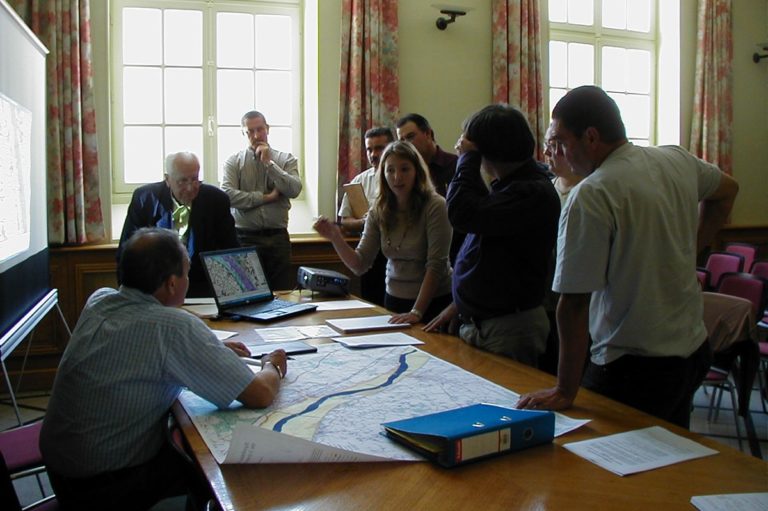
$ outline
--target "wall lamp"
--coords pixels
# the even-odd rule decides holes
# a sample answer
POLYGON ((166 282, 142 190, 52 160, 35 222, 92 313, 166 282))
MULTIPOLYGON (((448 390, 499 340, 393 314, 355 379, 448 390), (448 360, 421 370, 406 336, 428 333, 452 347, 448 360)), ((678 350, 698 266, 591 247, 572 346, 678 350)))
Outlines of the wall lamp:
MULTIPOLYGON (((768 54, 762 55, 761 55, 757 52, 755 52, 752 57, 753 62, 755 63, 759 63, 761 59, 768 58, 768 54)), ((768 44, 766 44, 761 46, 763 51, 768 51, 768 44)))
POLYGON ((442 17, 438 17, 436 21, 436 25, 439 30, 445 30, 449 24, 456 22, 456 17, 465 15, 470 9, 458 6, 453 6, 441 4, 433 4, 432 6, 440 10, 440 13, 450 17, 448 18, 442 17))

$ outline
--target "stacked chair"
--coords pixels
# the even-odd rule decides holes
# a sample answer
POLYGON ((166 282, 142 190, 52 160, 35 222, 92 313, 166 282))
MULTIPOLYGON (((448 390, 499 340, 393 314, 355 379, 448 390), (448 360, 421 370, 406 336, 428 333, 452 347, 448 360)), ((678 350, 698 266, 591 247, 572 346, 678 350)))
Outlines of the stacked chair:
POLYGON ((38 445, 42 420, 31 424, 0 432, 0 509, 11 511, 24 511, 31 510, 48 511, 59 510, 55 495, 49 495, 22 508, 13 483, 14 480, 34 475, 37 479, 41 494, 45 494, 40 478, 40 474, 45 471, 41 454, 38 445))

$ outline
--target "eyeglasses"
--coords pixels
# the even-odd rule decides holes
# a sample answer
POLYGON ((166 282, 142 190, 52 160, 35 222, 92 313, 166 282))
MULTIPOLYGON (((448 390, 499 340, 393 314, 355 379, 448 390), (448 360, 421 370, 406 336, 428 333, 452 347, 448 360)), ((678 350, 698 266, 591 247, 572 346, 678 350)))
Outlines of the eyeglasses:
POLYGON ((550 152, 548 153, 552 154, 558 154, 562 153, 563 146, 561 142, 556 140, 552 140, 545 143, 542 145, 544 153, 550 152))
POLYGON ((181 179, 174 180, 176 184, 181 187, 194 186, 199 186, 202 182, 200 179, 196 178, 181 178, 181 179))

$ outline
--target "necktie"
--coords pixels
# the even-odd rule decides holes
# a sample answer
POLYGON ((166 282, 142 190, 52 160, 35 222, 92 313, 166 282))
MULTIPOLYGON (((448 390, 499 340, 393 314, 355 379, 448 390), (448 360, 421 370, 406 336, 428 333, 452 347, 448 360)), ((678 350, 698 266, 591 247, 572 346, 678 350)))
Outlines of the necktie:
POLYGON ((178 231, 180 238, 185 239, 186 234, 187 234, 189 217, 190 213, 190 207, 183 205, 178 205, 173 212, 172 216, 174 229, 178 231))

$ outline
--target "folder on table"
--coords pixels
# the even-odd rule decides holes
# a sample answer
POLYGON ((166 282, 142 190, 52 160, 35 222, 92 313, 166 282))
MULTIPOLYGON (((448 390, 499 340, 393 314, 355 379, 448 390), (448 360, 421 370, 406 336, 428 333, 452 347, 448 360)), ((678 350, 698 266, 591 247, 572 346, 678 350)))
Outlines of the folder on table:
POLYGON ((332 327, 343 333, 351 333, 371 331, 404 329, 412 327, 409 323, 390 323, 391 315, 381 315, 377 316, 373 316, 346 318, 328 319, 325 322, 332 327))
POLYGON ((554 436, 555 414, 548 411, 517 410, 488 404, 476 404, 460 408, 381 424, 387 436, 445 467, 451 467, 468 462, 551 442, 554 436))
POLYGON ((370 206, 361 183, 351 183, 343 185, 343 189, 347 196, 354 218, 361 219, 366 215, 370 206))

